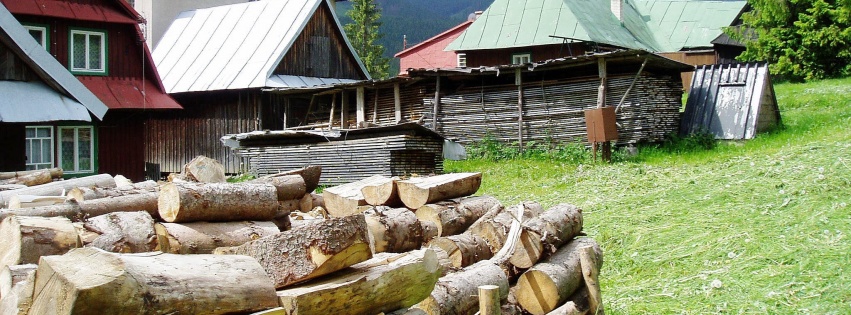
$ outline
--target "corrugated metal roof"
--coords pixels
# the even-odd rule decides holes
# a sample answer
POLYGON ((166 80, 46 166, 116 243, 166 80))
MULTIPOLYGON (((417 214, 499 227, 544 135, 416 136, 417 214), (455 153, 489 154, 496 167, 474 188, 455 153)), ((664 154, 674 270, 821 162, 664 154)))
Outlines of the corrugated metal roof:
POLYGON ((408 54, 414 51, 419 49, 425 45, 429 44, 437 40, 462 28, 465 28, 474 21, 468 20, 452 28, 430 38, 422 42, 407 48, 395 54, 394 57, 398 58, 408 54))
MULTIPOLYGON (((278 0, 274 1, 258 1, 183 12, 174 21, 155 48, 153 55, 167 93, 254 88, 266 87, 274 69, 289 49, 319 6, 327 0, 278 0)), ((365 66, 356 58, 365 74, 365 66)), ((338 29, 342 28, 334 15, 338 29)))
POLYGON ((118 78, 98 76, 80 76, 79 81, 83 83, 87 88, 100 97, 100 100, 111 109, 182 109, 182 107, 170 96, 160 90, 154 78, 149 77, 144 80, 137 78, 118 78))
POLYGON ((332 78, 320 78, 303 76, 281 75, 272 75, 266 82, 266 87, 273 88, 307 88, 330 87, 341 84, 360 82, 361 80, 342 79, 332 78))
POLYGON ((128 5, 115 0, 109 2, 115 2, 116 7, 102 5, 100 1, 84 1, 42 0, 1 0, 8 9, 8 10, 16 14, 22 14, 87 21, 98 21, 114 23, 133 24, 144 22, 144 19, 128 5))
MULTIPOLYGON (((11 14, 4 6, 0 5, 0 29, 2 29, 2 42, 13 51, 49 86, 53 88, 53 93, 62 93, 74 100, 81 106, 101 120, 108 110, 107 106, 102 102, 40 45, 32 37, 11 14)), ((46 114, 51 114, 54 120, 90 120, 88 114, 82 119, 77 114, 66 117, 61 116, 61 113, 75 113, 79 110, 65 111, 59 105, 54 113, 48 109, 45 113, 33 106, 19 107, 22 113, 40 117, 46 114)), ((5 89, 11 97, 22 94, 13 89, 5 89)), ((30 87, 28 91, 43 93, 45 91, 36 87, 30 87)), ((45 99, 62 99, 62 96, 45 96, 45 99)), ((62 100, 63 106, 72 106, 62 100)), ((33 105, 31 100, 22 104, 33 105)), ((7 84, 7 88, 12 86, 7 84)))
POLYGON ((69 120, 74 121, 91 121, 89 112, 85 107, 75 100, 55 91, 40 81, 0 81, 0 102, 0 122, 40 122, 69 120))
POLYGON ((615 17, 610 8, 611 0, 496 0, 461 36, 448 46, 447 50, 475 50, 533 46, 563 43, 561 39, 549 37, 553 35, 572 38, 634 49, 642 49, 657 52, 678 51, 684 48, 713 46, 709 42, 721 33, 721 27, 730 26, 747 1, 653 0, 624 0, 622 22, 615 17))

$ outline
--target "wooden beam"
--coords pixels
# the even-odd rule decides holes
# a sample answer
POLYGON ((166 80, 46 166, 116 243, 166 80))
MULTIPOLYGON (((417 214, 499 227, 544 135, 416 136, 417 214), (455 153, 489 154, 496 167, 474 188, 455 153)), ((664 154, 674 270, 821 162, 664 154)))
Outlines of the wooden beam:
POLYGON ((433 113, 432 124, 432 128, 434 131, 438 131, 438 114, 440 103, 440 87, 441 80, 439 75, 437 76, 436 77, 436 87, 434 100, 433 113))
POLYGON ((341 129, 345 129, 349 126, 347 126, 348 114, 348 94, 346 90, 341 91, 341 125, 341 129))
POLYGON ((607 82, 607 66, 605 58, 597 58, 598 65, 598 69, 600 80, 600 85, 598 91, 597 108, 601 108, 605 106, 606 102, 607 82))
POLYGON ((356 123, 359 128, 362 122, 366 122, 365 95, 365 87, 358 87, 356 90, 356 112, 357 114, 356 119, 356 123))
POLYGON ((331 110, 330 110, 328 126, 329 130, 332 129, 333 125, 334 114, 336 105, 336 93, 335 93, 331 95, 332 100, 331 103, 331 110))
POLYGON ((287 129, 288 127, 288 117, 290 109, 290 98, 285 96, 284 101, 285 105, 283 119, 283 129, 287 129))
POLYGON ((523 150, 523 115, 524 95, 522 85, 522 74, 521 69, 517 68, 515 71, 515 84, 518 90, 518 142, 521 153, 523 150))
POLYGON ((374 91, 374 99, 373 114, 372 121, 373 125, 378 123, 378 118, 377 120, 378 114, 378 100, 379 90, 377 87, 374 91))
POLYGON ((398 123, 402 121, 401 103, 400 90, 400 85, 399 83, 395 83, 393 89, 394 87, 394 104, 395 118, 395 122, 398 123))

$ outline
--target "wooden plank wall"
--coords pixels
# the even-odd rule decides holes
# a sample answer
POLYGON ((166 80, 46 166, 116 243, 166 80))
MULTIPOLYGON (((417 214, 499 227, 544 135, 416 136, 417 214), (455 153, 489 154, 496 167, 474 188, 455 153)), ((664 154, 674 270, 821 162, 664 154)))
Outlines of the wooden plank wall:
POLYGON ((144 119, 145 115, 137 111, 110 111, 102 122, 96 124, 98 131, 98 173, 105 173, 113 175, 122 175, 134 181, 143 181, 145 176, 145 147, 147 142, 139 141, 145 137, 144 119))
POLYGON ((11 50, 4 44, 0 44, 0 80, 15 81, 29 81, 38 79, 34 72, 11 50))
MULTIPOLYGON (((661 56, 695 66, 700 65, 715 64, 717 61, 717 57, 715 51, 711 50, 705 51, 694 51, 659 53, 661 56)), ((691 82, 694 71, 682 72, 681 77, 683 84, 683 90, 688 93, 691 86, 691 82)))

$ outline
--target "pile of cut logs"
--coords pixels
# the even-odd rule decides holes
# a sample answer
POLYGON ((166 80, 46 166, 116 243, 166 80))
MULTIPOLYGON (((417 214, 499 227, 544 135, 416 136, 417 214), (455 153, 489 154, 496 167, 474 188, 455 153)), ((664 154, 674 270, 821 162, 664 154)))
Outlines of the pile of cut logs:
POLYGON ((226 183, 220 163, 201 156, 186 165, 183 172, 169 177, 170 181, 131 183, 104 175, 52 182, 0 192, 0 202, 17 199, 15 206, 0 210, 0 314, 477 314, 590 314, 603 313, 597 276, 602 263, 602 251, 593 239, 582 237, 582 209, 562 203, 546 210, 534 201, 507 207, 491 196, 474 196, 482 181, 481 173, 459 173, 402 179, 377 176, 325 189, 321 194, 315 194, 321 173, 320 167, 308 167, 239 183, 226 183))

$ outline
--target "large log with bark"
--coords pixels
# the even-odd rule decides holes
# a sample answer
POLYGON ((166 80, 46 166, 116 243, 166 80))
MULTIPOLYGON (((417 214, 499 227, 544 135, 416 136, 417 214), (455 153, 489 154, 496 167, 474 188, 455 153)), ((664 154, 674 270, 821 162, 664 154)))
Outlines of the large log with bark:
POLYGON ((174 223, 205 221, 268 221, 274 218, 279 207, 276 187, 266 184, 239 184, 217 183, 167 183, 160 188, 158 203, 159 213, 163 220, 174 223))
POLYGON ((355 265, 341 272, 336 276, 325 278, 282 290, 277 292, 281 305, 288 315, 358 314, 373 314, 392 311, 411 306, 427 297, 430 293, 440 275, 440 270, 435 253, 430 248, 401 254, 380 253, 371 259, 355 265))
POLYGON ((113 197, 118 197, 128 195, 138 194, 156 192, 158 187, 157 183, 151 180, 132 184, 128 187, 103 188, 101 187, 80 187, 74 188, 67 192, 67 199, 81 201, 113 197))
POLYGON ((60 196, 44 196, 22 195, 14 195, 9 198, 8 205, 7 209, 16 209, 32 207, 37 207, 54 205, 64 203, 66 197, 60 196))
POLYGON ((56 217, 47 218, 37 217, 12 216, 4 219, 0 225, 0 266, 37 263, 40 257, 50 255, 61 255, 73 248, 77 248, 82 245, 76 230, 70 220, 66 218, 56 217))
POLYGON ((159 251, 178 254, 211 254, 216 248, 242 245, 248 242, 279 233, 279 229, 274 222, 258 221, 241 221, 239 222, 215 222, 173 223, 157 223, 155 227, 159 251))
POLYGON ((152 217, 159 218, 159 214, 157 210, 157 204, 158 196, 156 192, 144 193, 83 201, 67 200, 65 203, 47 206, 14 209, 0 210, 0 219, 13 215, 50 217, 57 216, 65 217, 74 220, 97 216, 109 213, 144 211, 149 213, 152 217))
POLYGON ((446 252, 453 267, 458 268, 462 268, 483 260, 489 259, 494 255, 485 239, 472 234, 464 233, 466 234, 453 235, 446 237, 439 237, 427 243, 429 247, 436 247, 441 249, 446 252))
POLYGON ((394 177, 390 178, 381 176, 383 177, 381 179, 362 187, 361 192, 367 204, 375 206, 386 206, 395 207, 402 206, 401 200, 399 198, 396 183, 399 179, 398 177, 394 177))
POLYGON ((559 204, 542 213, 538 216, 523 223, 523 230, 514 252, 509 261, 513 266, 523 269, 529 268, 537 262, 540 258, 553 253, 561 246, 575 237, 581 232, 583 224, 582 210, 574 205, 564 204, 559 204))
POLYGON ((25 188, 29 187, 25 185, 13 184, 0 184, 0 192, 5 191, 16 190, 25 188))
POLYGON ((216 160, 205 156, 198 156, 192 160, 185 165, 184 165, 182 174, 190 181, 206 183, 225 183, 226 181, 224 166, 216 160))
POLYGON ((384 181, 385 177, 380 175, 376 175, 362 180, 337 186, 327 188, 322 192, 323 199, 325 203, 325 207, 330 215, 334 217, 342 217, 358 213, 358 207, 367 205, 362 192, 362 188, 373 183, 384 181))
POLYGON ((218 314, 241 313, 277 307, 275 292, 268 277, 255 259, 243 256, 197 255, 181 255, 158 253, 132 254, 115 254, 92 248, 75 249, 66 255, 45 257, 40 261, 35 282, 35 294, 31 310, 32 314, 218 314))
POLYGON ((517 292, 516 296, 521 307, 528 312, 536 315, 548 313, 566 302, 575 291, 584 284, 580 259, 580 248, 592 246, 596 255, 597 270, 602 266, 602 251, 594 240, 590 238, 578 238, 561 247, 556 253, 535 265, 520 276, 517 283, 517 292))
POLYGON ((34 172, 25 174, 20 176, 8 179, 4 179, 0 180, 0 184, 18 184, 28 186, 33 186, 45 184, 50 182, 54 179, 52 178, 50 170, 39 170, 34 172))
POLYGON ((409 209, 418 209, 426 204, 448 199, 467 196, 474 194, 478 189, 481 184, 482 177, 480 173, 453 173, 428 177, 414 178, 397 182, 398 193, 401 200, 409 209))
POLYGON ((374 253, 388 252, 393 253, 401 253, 416 249, 421 247, 423 243, 423 232, 420 224, 413 212, 406 208, 375 207, 364 212, 365 219, 370 232, 370 240, 372 241, 374 253))
POLYGON ((13 287, 20 282, 26 280, 28 273, 35 271, 38 266, 35 264, 25 264, 21 265, 15 265, 0 267, 0 298, 10 293, 13 287))
POLYGON ((274 281, 275 287, 279 288, 334 272, 371 258, 373 254, 370 250, 367 225, 363 215, 355 215, 346 217, 328 219, 305 228, 293 229, 246 243, 240 246, 215 249, 215 254, 246 255, 256 258, 274 281))
POLYGON ((419 309, 430 315, 439 314, 452 314, 461 315, 466 314, 473 315, 478 309, 478 287, 484 285, 495 285, 499 287, 499 294, 503 299, 508 295, 509 287, 508 278, 499 265, 487 260, 469 266, 458 272, 449 274, 440 278, 429 296, 413 307, 419 309))
POLYGON ((512 222, 518 219, 525 221, 535 217, 543 212, 543 208, 539 203, 527 201, 504 209, 493 209, 484 215, 469 228, 468 232, 481 237, 487 241, 493 253, 496 254, 505 244, 512 222), (517 218, 515 214, 518 207, 523 207, 523 214, 522 218, 517 218))
POLYGON ((5 205, 10 197, 14 195, 30 195, 53 196, 57 196, 73 188, 87 186, 110 187, 115 187, 115 181, 113 177, 108 174, 101 174, 91 176, 76 178, 53 182, 41 185, 15 190, 0 192, 0 205, 5 205))
POLYGON ((84 224, 84 228, 89 231, 93 232, 98 235, 84 243, 88 247, 94 247, 102 249, 106 251, 118 253, 134 253, 151 252, 157 250, 157 238, 154 229, 154 225, 155 221, 149 213, 144 211, 139 211, 135 212, 119 212, 106 214, 87 219, 84 224))
POLYGON ((5 315, 21 315, 34 314, 29 312, 32 304, 34 291, 34 284, 37 269, 27 270, 24 279, 14 284, 11 289, 0 297, 0 314, 5 315))
POLYGON ((247 183, 258 184, 270 184, 276 187, 279 202, 280 201, 293 200, 300 200, 306 193, 306 188, 304 180, 300 175, 285 175, 284 176, 280 176, 265 178, 258 178, 247 182, 247 183))
POLYGON ((299 210, 302 212, 309 212, 317 207, 324 207, 324 201, 322 195, 311 193, 309 193, 304 195, 304 196, 299 202, 299 210))
POLYGON ((0 172, 0 180, 11 179, 26 176, 32 174, 39 173, 47 170, 52 178, 62 178, 63 174, 63 170, 60 168, 49 168, 51 169, 30 170, 26 171, 6 172, 0 172))
POLYGON ((318 187, 321 175, 322 170, 321 166, 316 165, 312 165, 301 168, 292 170, 269 175, 264 176, 260 178, 268 178, 291 175, 297 175, 301 176, 304 180, 306 187, 307 193, 312 192, 318 187))
POLYGON ((490 196, 480 196, 476 197, 469 197, 442 201, 432 204, 428 204, 416 209, 416 215, 419 220, 433 222, 438 230, 438 236, 443 236, 456 235, 464 232, 477 220, 494 207, 502 207, 501 203, 495 198, 490 196))

